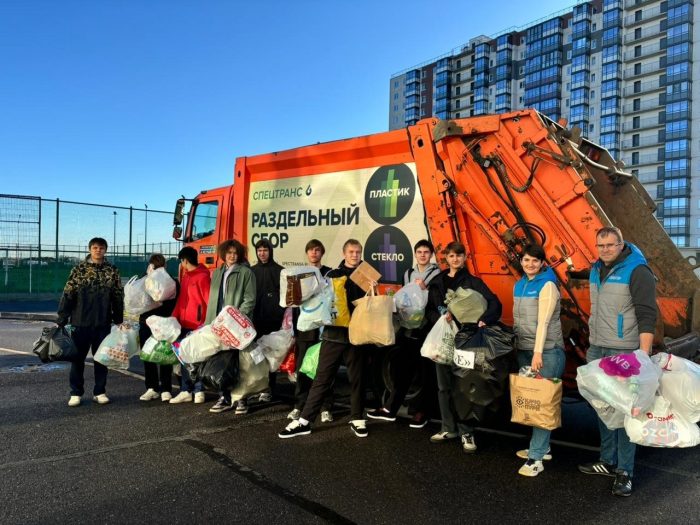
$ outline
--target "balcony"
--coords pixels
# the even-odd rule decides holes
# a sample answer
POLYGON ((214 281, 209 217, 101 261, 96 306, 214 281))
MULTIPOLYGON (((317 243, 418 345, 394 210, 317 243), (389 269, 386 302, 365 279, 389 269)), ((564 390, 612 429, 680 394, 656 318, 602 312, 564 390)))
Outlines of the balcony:
POLYGON ((661 128, 665 125, 663 121, 658 116, 653 118, 641 119, 635 127, 634 122, 635 121, 631 121, 623 123, 622 128, 623 132, 639 131, 651 129, 656 128, 661 128))
POLYGON ((404 95, 405 97, 409 97, 415 95, 419 95, 420 91, 418 87, 414 85, 415 86, 409 88, 404 91, 404 95))
POLYGON ((604 107, 601 107, 600 114, 602 116, 611 115, 620 113, 620 105, 619 103, 612 106, 609 105, 604 107))
POLYGON ((635 31, 631 31, 626 34, 624 38, 624 43, 627 44, 635 42, 640 42, 652 38, 656 38, 664 36, 667 30, 660 25, 649 28, 643 29, 639 32, 635 31))
POLYGON ((658 18, 660 18, 666 15, 666 10, 662 11, 660 6, 658 6, 653 8, 641 10, 641 13, 636 13, 632 15, 626 16, 624 19, 624 26, 628 29, 632 26, 646 22, 658 18))
POLYGON ((664 158, 663 151, 659 153, 640 155, 637 158, 636 162, 632 162, 632 156, 626 157, 624 159, 626 166, 637 166, 658 164, 664 162, 664 158))
POLYGON ((660 43, 654 43, 646 46, 642 46, 639 52, 637 52, 634 50, 626 51, 623 55, 625 61, 632 61, 637 59, 647 58, 659 54, 663 54, 666 50, 661 47, 660 43))
POLYGON ((664 68, 660 68, 658 63, 649 63, 643 65, 640 67, 627 68, 624 72, 624 79, 627 80, 637 77, 643 76, 652 73, 656 73, 664 68))
POLYGON ((623 7, 622 4, 622 0, 608 0, 603 2, 603 12, 606 12, 610 10, 616 9, 620 9, 623 7))
POLYGON ((592 13, 589 5, 585 4, 574 7, 574 14, 572 19, 574 23, 587 20, 590 21, 592 16, 592 13))
POLYGON ((586 71, 590 70, 590 62, 589 60, 585 60, 580 63, 575 65, 572 62, 571 69, 571 73, 573 74, 580 71, 586 71))
POLYGON ((645 147, 658 146, 662 144, 658 141, 658 136, 648 136, 639 138, 635 145, 634 140, 626 140, 622 142, 622 148, 625 149, 640 148, 645 147))
POLYGON ((613 71, 604 71, 601 76, 602 80, 620 79, 622 76, 622 69, 620 65, 619 65, 613 69, 613 71))
MULTIPOLYGON (((643 184, 647 183, 658 182, 659 181, 657 170, 652 169, 650 170, 640 170, 637 176, 639 182, 643 184)), ((659 168, 663 168, 660 165, 659 168)))
POLYGON ((405 81, 406 85, 413 83, 420 83, 421 75, 421 74, 420 70, 413 70, 406 73, 405 81))
POLYGON ((637 94, 646 93, 650 93, 655 91, 664 90, 664 84, 657 80, 654 81, 646 82, 642 83, 638 86, 633 85, 625 87, 623 90, 624 96, 631 96, 637 94))
POLYGON ((410 110, 405 112, 404 119, 406 123, 415 123, 419 118, 419 113, 417 109, 412 109, 410 110))
POLYGON ((630 104, 625 104, 624 109, 625 114, 631 114, 651 110, 658 109, 662 109, 662 107, 657 99, 652 99, 650 100, 643 101, 636 105, 636 107, 634 103, 630 104))
POLYGON ((404 110, 408 111, 407 110, 415 108, 419 108, 420 104, 420 100, 418 96, 411 96, 404 101, 404 110))
POLYGON ((648 4, 653 2, 657 0, 625 0, 624 5, 625 9, 631 9, 641 7, 648 4))

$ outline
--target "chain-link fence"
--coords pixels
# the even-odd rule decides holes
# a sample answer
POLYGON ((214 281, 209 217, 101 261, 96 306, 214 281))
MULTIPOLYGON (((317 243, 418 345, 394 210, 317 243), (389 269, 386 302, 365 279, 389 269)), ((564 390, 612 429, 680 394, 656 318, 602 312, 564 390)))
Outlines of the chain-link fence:
POLYGON ((177 254, 181 248, 181 243, 172 239, 172 212, 143 208, 125 207, 47 199, 39 197, 0 194, 0 299, 16 296, 53 295, 61 292, 72 267, 87 256, 89 239, 102 236, 109 246, 106 258, 119 267, 123 279, 144 272, 148 258, 154 253, 162 253, 168 262, 168 269, 172 275, 177 275, 177 254))

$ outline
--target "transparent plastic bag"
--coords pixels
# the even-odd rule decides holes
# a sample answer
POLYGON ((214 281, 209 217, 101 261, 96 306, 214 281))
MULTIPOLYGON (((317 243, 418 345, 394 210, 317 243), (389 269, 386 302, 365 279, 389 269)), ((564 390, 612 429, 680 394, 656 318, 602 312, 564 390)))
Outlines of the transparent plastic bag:
POLYGON ((662 396, 656 396, 652 405, 648 410, 635 417, 626 416, 624 420, 624 428, 629 437, 631 442, 645 446, 671 448, 691 447, 700 444, 700 430, 696 424, 687 420, 682 414, 672 408, 672 404, 662 396))
POLYGON ((140 359, 145 362, 150 362, 162 365, 173 365, 178 363, 178 359, 174 352, 172 343, 165 340, 158 341, 153 337, 149 337, 143 346, 139 354, 140 359))
POLYGON ((304 374, 311 379, 315 379, 319 359, 321 344, 320 342, 308 348, 301 365, 299 371, 304 374))
POLYGON ((159 307, 161 303, 156 301, 146 292, 145 285, 146 277, 138 278, 137 276, 133 276, 124 287, 124 309, 127 314, 131 316, 136 316, 159 307))
POLYGON ((446 365, 452 363, 453 359, 455 344, 455 336, 457 332, 457 328, 454 321, 447 322, 445 316, 441 316, 428 334, 420 350, 421 355, 437 363, 446 365))
POLYGON ((126 370, 129 366, 129 362, 130 358, 138 353, 140 349, 138 331, 138 325, 132 325, 128 323, 123 324, 112 327, 110 332, 102 342, 94 356, 95 361, 111 369, 126 370))
POLYGON ((156 340, 160 341, 164 340, 170 343, 174 342, 179 338, 181 331, 181 326, 175 317, 164 317, 152 315, 146 319, 146 323, 151 330, 153 336, 156 340))
POLYGON ((651 358, 662 370, 660 381, 659 392, 671 405, 674 411, 693 423, 698 423, 700 419, 700 365, 675 355, 664 353, 659 353, 651 358))
POLYGON ((396 292, 393 297, 394 302, 400 321, 401 326, 408 329, 418 328, 422 325, 428 298, 428 291, 423 289, 416 283, 409 283, 396 292))
POLYGON ((238 400, 256 394, 263 392, 269 389, 269 376, 270 370, 267 360, 265 359, 258 363, 255 362, 250 351, 239 351, 239 380, 237 385, 231 391, 232 400, 238 400))
POLYGON ((448 289, 445 300, 445 304, 455 319, 461 323, 477 323, 486 310, 487 306, 487 301, 481 294, 472 289, 458 288, 456 291, 448 289))
POLYGON ((153 270, 149 272, 144 281, 144 289, 154 301, 165 301, 175 298, 177 291, 176 284, 173 278, 169 275, 165 269, 161 267, 153 270))
POLYGON ((325 284, 318 268, 310 266, 295 267, 286 268, 281 271, 280 278, 280 307, 300 306, 302 303, 318 293, 325 284))
POLYGON ((213 333, 210 325, 206 325, 196 330, 191 332, 181 341, 179 345, 174 347, 175 354, 180 362, 184 364, 196 363, 204 361, 218 352, 223 348, 219 338, 213 333))
POLYGON ((211 330, 219 339, 222 345, 240 350, 245 349, 255 338, 257 334, 253 324, 248 317, 232 306, 229 305, 223 308, 211 324, 211 330))
POLYGON ((332 286, 324 286, 318 294, 312 297, 301 304, 299 317, 297 323, 297 329, 300 331, 310 331, 332 323, 332 317, 331 315, 334 295, 332 286))
POLYGON ((294 333, 292 327, 292 312, 291 308, 287 308, 285 312, 281 330, 264 335, 258 339, 257 343, 268 361, 271 372, 276 372, 294 344, 294 333))

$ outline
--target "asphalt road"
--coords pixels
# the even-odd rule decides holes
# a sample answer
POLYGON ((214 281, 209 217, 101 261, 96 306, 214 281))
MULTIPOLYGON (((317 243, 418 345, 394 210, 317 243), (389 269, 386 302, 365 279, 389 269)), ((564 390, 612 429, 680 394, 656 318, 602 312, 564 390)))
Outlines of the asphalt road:
MULTIPOLYGON (((196 523, 227 522, 251 524, 322 523, 527 523, 542 522, 601 523, 697 523, 700 512, 700 449, 638 449, 634 496, 621 500, 610 495, 611 478, 581 475, 576 468, 577 463, 596 459, 596 433, 588 406, 568 399, 564 411, 564 428, 554 432, 553 459, 538 478, 524 478, 516 474, 522 462, 513 452, 527 446, 527 429, 501 422, 477 431, 478 454, 465 456, 456 442, 434 445, 427 440, 437 426, 411 431, 405 423, 370 423, 368 439, 355 438, 347 426, 347 410, 339 405, 334 423, 315 426, 312 435, 283 441, 275 436, 284 427, 288 406, 280 402, 257 407, 246 416, 208 414, 208 405, 171 405, 137 400, 145 388, 138 375, 110 372, 107 387, 113 404, 99 407, 86 399, 79 408, 68 408, 67 364, 42 365, 28 352, 43 323, 0 320, 0 473, 0 523, 196 523)), ((92 388, 92 369, 86 367, 86 390, 92 388)), ((282 385, 282 393, 289 393, 289 385, 282 385)))

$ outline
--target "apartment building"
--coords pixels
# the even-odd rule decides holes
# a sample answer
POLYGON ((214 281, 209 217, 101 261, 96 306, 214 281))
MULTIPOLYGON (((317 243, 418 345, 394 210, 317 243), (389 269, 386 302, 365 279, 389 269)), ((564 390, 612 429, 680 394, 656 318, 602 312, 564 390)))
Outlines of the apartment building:
POLYGON ((533 107, 555 120, 566 118, 570 127, 578 126, 584 136, 605 146, 615 158, 624 160, 627 169, 637 176, 657 204, 657 217, 678 247, 687 255, 695 255, 700 249, 700 92, 700 64, 693 66, 693 55, 700 56, 697 18, 692 0, 595 0, 581 3, 521 27, 490 37, 477 35, 467 43, 435 59, 392 76, 390 80, 389 128, 398 129, 426 117, 459 118, 533 107))

